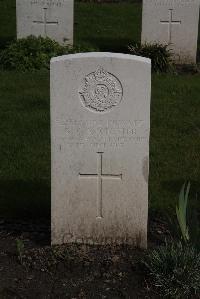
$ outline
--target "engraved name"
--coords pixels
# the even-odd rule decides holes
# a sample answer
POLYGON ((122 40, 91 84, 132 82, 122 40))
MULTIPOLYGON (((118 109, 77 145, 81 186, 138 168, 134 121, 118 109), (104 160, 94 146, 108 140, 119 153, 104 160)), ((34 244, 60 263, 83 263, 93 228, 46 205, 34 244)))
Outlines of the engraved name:
POLYGON ((31 0, 31 5, 39 5, 47 7, 62 7, 66 0, 31 0))
POLYGON ((74 146, 72 145, 81 146, 88 145, 96 147, 115 146, 122 146, 129 142, 140 142, 147 139, 144 128, 144 120, 109 120, 105 121, 97 120, 80 120, 68 119, 64 121, 56 121, 57 125, 61 128, 60 132, 59 137, 65 139, 69 145, 74 146))

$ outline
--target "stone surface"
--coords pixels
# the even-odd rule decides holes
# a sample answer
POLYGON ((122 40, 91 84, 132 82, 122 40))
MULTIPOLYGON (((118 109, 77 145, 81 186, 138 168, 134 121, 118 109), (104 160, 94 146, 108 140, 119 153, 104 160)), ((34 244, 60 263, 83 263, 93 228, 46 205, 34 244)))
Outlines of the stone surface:
POLYGON ((73 44, 73 22, 74 0, 16 0, 17 22, 17 37, 20 38, 26 37, 30 35, 48 37, 55 40, 61 44, 73 44))
POLYGON ((106 53, 84 53, 53 58, 51 62, 51 136, 52 158, 52 244, 58 244, 70 242, 76 242, 94 244, 126 243, 145 248, 147 244, 148 187, 149 136, 150 124, 150 99, 151 77, 151 64, 149 59, 130 55, 106 53))
POLYGON ((143 0, 142 34, 142 42, 168 44, 168 48, 172 50, 174 60, 178 63, 196 63, 197 42, 198 34, 199 10, 199 0, 143 0))

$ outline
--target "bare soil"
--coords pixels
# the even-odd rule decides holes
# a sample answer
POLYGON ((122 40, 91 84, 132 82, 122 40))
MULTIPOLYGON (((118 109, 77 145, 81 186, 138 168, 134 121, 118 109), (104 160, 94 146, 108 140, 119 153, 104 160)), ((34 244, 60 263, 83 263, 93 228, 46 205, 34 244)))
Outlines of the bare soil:
MULTIPOLYGON (((85 299, 83 298, 108 299, 160 298, 156 291, 151 288, 145 269, 141 262, 145 257, 146 252, 129 246, 97 246, 77 245, 75 244, 50 247, 50 225, 44 221, 39 223, 19 222, 6 222, 0 219, 0 299, 14 299, 31 298, 36 299, 53 298, 85 299)), ((163 242, 164 238, 168 232, 165 224, 160 221, 155 221, 150 224, 151 230, 149 233, 149 247, 151 248, 158 245, 163 242)))

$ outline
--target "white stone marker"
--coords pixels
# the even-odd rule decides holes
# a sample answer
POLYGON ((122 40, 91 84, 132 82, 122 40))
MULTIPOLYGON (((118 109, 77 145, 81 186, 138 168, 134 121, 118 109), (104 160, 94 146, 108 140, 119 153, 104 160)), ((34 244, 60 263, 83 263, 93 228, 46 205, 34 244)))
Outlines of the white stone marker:
POLYGON ((47 37, 47 36, 61 44, 73 44, 73 22, 74 0, 16 0, 17 22, 17 38, 21 38, 26 37, 30 35, 47 37))
POLYGON ((130 55, 107 53, 86 53, 59 57, 51 59, 51 131, 52 167, 52 244, 58 244, 71 242, 95 244, 105 244, 126 243, 145 248, 147 244, 148 185, 149 136, 150 124, 150 98, 151 76, 151 64, 149 59, 130 55))
POLYGON ((198 34, 199 10, 199 0, 143 0, 142 34, 142 43, 155 43, 167 44, 169 49, 171 49, 174 54, 174 60, 178 63, 196 63, 197 42, 198 34))

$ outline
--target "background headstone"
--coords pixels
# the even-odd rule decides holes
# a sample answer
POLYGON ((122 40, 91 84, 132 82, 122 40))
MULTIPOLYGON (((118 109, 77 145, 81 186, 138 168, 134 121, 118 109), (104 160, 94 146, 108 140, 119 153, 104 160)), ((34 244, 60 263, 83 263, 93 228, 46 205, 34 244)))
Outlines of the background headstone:
POLYGON ((168 44, 168 48, 171 49, 174 54, 173 56, 174 60, 178 63, 196 63, 197 42, 198 34, 199 10, 199 0, 143 0, 142 32, 142 42, 168 44))
POLYGON ((74 0, 16 0, 17 22, 17 37, 20 38, 26 37, 30 35, 47 37, 47 36, 61 44, 73 44, 73 24, 74 4, 74 0))
POLYGON ((148 187, 149 136, 150 126, 150 98, 151 76, 151 64, 149 59, 130 55, 106 53, 85 53, 53 58, 51 62, 51 130, 52 164, 52 244, 57 244, 69 242, 77 242, 95 244, 124 243, 133 244, 140 247, 147 247, 147 241, 148 187))

